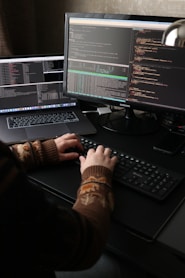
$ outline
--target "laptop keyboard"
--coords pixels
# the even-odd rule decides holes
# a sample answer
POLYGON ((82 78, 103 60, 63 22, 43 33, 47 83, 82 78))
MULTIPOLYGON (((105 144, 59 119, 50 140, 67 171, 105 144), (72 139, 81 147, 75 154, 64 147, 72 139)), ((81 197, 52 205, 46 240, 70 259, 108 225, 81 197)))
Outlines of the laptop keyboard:
POLYGON ((22 115, 16 116, 12 116, 7 118, 8 126, 10 129, 15 128, 22 128, 34 126, 51 124, 64 123, 76 122, 80 120, 78 118, 76 115, 73 111, 62 111, 60 112, 56 112, 37 114, 22 115))
MULTIPOLYGON (((139 158, 127 154, 111 148, 112 150, 112 155, 116 155, 118 158, 118 162, 115 168, 113 177, 113 181, 115 181, 121 185, 129 187, 129 188, 146 195, 146 196, 151 197, 158 201, 163 200, 181 183, 184 178, 184 175, 169 170, 139 158)), ((100 144, 92 140, 81 136, 81 142, 84 147, 85 154, 89 148, 95 148, 100 144)))

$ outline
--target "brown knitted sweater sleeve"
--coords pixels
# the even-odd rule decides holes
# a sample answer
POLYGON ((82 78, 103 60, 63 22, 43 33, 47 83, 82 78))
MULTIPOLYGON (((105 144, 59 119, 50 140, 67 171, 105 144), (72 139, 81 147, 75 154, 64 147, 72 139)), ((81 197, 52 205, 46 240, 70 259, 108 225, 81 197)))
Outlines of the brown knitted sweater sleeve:
POLYGON ((22 144, 17 144, 13 145, 10 147, 12 151, 16 156, 22 163, 24 168, 27 170, 42 166, 49 164, 54 164, 58 162, 59 162, 59 158, 57 150, 56 145, 53 139, 51 139, 46 141, 40 142, 42 141, 37 140, 33 142, 26 142, 22 144))
POLYGON ((90 257, 96 258, 100 255, 105 244, 107 240, 109 230, 111 213, 113 209, 114 205, 114 200, 112 191, 111 186, 112 172, 108 169, 102 166, 91 166, 85 170, 82 176, 82 183, 77 193, 77 198, 75 203, 72 208, 89 220, 93 227, 94 235, 92 242, 93 242, 94 248, 86 250, 86 258, 83 258, 83 263, 85 264, 87 259, 88 261, 90 257), (93 257, 92 254, 88 254, 88 251, 91 252, 94 250, 93 257))

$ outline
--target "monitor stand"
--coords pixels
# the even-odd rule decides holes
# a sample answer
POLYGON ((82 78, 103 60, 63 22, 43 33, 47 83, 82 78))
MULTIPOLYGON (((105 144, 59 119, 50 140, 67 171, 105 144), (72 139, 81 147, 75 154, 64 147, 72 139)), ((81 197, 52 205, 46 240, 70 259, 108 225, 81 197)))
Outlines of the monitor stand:
POLYGON ((133 109, 129 107, 124 109, 109 113, 100 115, 98 120, 100 125, 106 129, 115 132, 130 135, 140 135, 153 133, 157 131, 159 127, 159 123, 158 122, 154 117, 144 116, 138 116, 134 113, 133 109))

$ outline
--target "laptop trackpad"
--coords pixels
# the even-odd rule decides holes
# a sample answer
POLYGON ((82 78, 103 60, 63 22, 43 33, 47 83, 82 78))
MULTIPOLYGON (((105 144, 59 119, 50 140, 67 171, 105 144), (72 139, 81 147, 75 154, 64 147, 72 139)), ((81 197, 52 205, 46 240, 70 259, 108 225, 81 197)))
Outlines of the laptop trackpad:
POLYGON ((34 140, 39 139, 43 140, 57 137, 66 133, 70 132, 70 131, 66 124, 53 124, 51 125, 37 126, 29 128, 25 128, 26 133, 29 140, 34 140))

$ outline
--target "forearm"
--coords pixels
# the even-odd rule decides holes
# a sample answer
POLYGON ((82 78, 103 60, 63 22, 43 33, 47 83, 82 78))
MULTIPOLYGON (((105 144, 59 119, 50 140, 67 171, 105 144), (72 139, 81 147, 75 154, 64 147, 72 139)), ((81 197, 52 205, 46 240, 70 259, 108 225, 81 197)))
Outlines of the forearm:
POLYGON ((106 241, 108 236, 110 223, 111 215, 114 205, 114 201, 113 194, 111 188, 111 179, 112 173, 108 169, 101 166, 94 166, 87 169, 82 177, 82 184, 78 191, 77 199, 73 207, 73 209, 86 218, 90 223, 93 228, 92 241, 89 245, 89 249, 86 250, 86 254, 83 260, 83 263, 89 265, 97 260, 101 254, 102 250, 105 246, 106 241))
POLYGON ((10 148, 15 155, 18 159, 23 164, 24 168, 28 170, 29 169, 35 168, 39 166, 47 165, 48 163, 53 164, 58 162, 59 160, 58 153, 56 147, 56 145, 53 139, 42 142, 38 140, 37 140, 33 142, 26 142, 23 144, 16 144, 11 146, 10 148))
POLYGON ((112 191, 112 172, 108 169, 102 166, 92 166, 87 168, 84 172, 82 176, 82 180, 81 185, 77 193, 77 199, 73 207, 73 209, 77 210, 78 211, 82 211, 83 214, 86 214, 86 208, 89 206, 97 207, 94 205, 94 201, 98 203, 105 213, 109 213, 113 210, 114 204, 113 196, 112 191))

